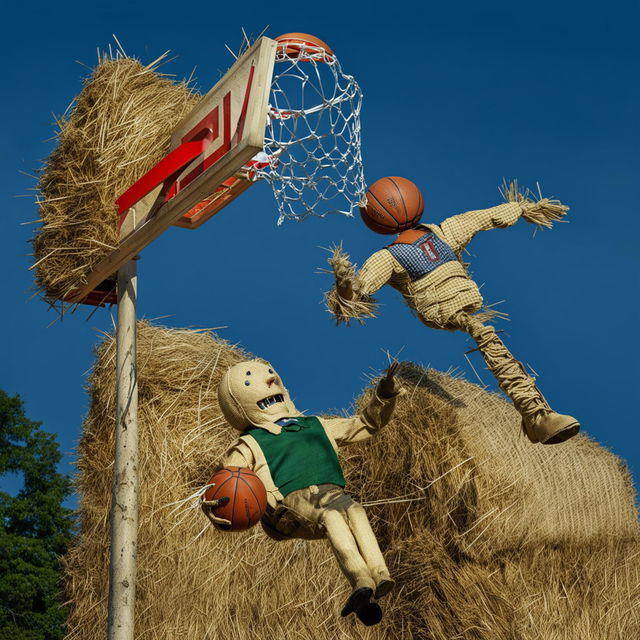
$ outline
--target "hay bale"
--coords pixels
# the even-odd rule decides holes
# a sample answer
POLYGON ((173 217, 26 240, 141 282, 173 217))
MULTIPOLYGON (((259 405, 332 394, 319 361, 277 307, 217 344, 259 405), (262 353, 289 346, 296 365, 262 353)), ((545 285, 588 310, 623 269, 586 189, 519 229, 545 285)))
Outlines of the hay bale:
POLYGON ((520 430, 520 417, 511 404, 473 384, 405 363, 404 374, 414 388, 399 406, 391 428, 380 438, 369 442, 354 462, 367 479, 366 499, 372 502, 407 499, 384 507, 386 520, 397 520, 391 531, 393 538, 410 539, 417 528, 429 527, 454 541, 460 553, 481 560, 489 560, 497 554, 543 545, 580 544, 590 545, 638 539, 639 533, 634 490, 629 472, 617 457, 584 435, 579 435, 561 446, 532 446, 520 430))
MULTIPOLYGON (((349 486, 364 501, 377 502, 368 510, 399 587, 385 602, 385 621, 372 629, 338 616, 349 589, 324 541, 273 542, 258 529, 228 536, 211 529, 202 515, 182 500, 206 482, 219 455, 237 435, 224 422, 215 397, 217 384, 226 367, 246 356, 210 334, 140 325, 138 330, 141 458, 139 569, 136 638, 224 638, 243 640, 364 638, 469 639, 610 639, 637 637, 640 627, 637 603, 640 595, 638 526, 630 483, 615 457, 583 436, 560 457, 580 483, 589 479, 614 506, 603 507, 587 532, 579 530, 594 502, 594 491, 562 492, 552 481, 562 463, 551 450, 519 442, 517 418, 503 400, 469 383, 409 365, 402 368, 410 389, 401 401, 396 418, 377 439, 342 450, 349 486), (530 508, 540 509, 539 495, 550 496, 551 515, 538 512, 537 535, 525 535, 524 528, 537 526, 530 508), (536 460, 552 473, 531 490, 536 460), (503 475, 513 466, 508 498, 503 475), (515 522, 509 510, 526 515, 526 523, 515 522), (507 526, 514 531, 514 542, 508 543, 507 526), (549 522, 562 524, 554 536, 549 522), (578 474, 574 467, 590 465, 578 474), (564 507, 571 516, 559 516, 564 507)), ((108 541, 115 400, 113 339, 108 336, 100 347, 90 382, 91 405, 80 444, 78 484, 82 532, 64 562, 70 606, 68 640, 97 640, 104 637, 106 622, 108 541)))
POLYGON ((472 640, 621 640, 640 636, 640 614, 637 610, 640 599, 640 564, 638 543, 630 542, 592 547, 565 545, 559 548, 543 547, 505 555, 499 562, 484 563, 453 555, 444 540, 423 529, 413 538, 402 543, 388 554, 395 566, 395 572, 407 594, 399 608, 407 635, 397 633, 392 637, 437 640, 465 639, 472 640))
POLYGON ((176 83, 156 71, 159 60, 147 66, 132 58, 119 54, 116 58, 102 56, 97 67, 86 80, 69 113, 58 121, 57 146, 46 161, 40 172, 38 205, 41 225, 32 241, 35 259, 36 286, 50 302, 60 299, 86 281, 82 277, 118 244, 116 198, 168 153, 171 131, 192 108, 199 98, 185 83, 176 83))

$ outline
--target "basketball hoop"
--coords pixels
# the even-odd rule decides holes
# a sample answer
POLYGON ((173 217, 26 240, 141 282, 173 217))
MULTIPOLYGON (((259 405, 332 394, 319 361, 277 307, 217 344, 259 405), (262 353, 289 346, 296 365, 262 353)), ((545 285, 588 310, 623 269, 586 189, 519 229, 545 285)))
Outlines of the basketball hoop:
POLYGON ((361 154, 360 112, 363 94, 354 78, 343 73, 337 58, 328 45, 313 36, 295 33, 272 40, 263 36, 240 56, 223 77, 193 108, 173 130, 168 153, 118 197, 118 246, 94 264, 64 294, 63 299, 73 303, 88 300, 89 295, 171 225, 196 229, 241 194, 259 178, 271 184, 279 213, 278 224, 287 219, 300 221, 310 216, 323 217, 329 213, 340 213, 350 216, 364 197, 365 187, 361 154))
POLYGON ((363 93, 354 78, 344 74, 333 50, 321 40, 308 34, 290 33, 276 38, 275 69, 271 81, 263 150, 216 189, 214 193, 187 212, 176 225, 188 228, 196 228, 225 206, 258 179, 265 179, 271 185, 279 212, 278 225, 286 219, 300 221, 310 216, 323 217, 329 213, 339 213, 351 216, 366 191, 361 153, 360 114, 363 93))
POLYGON ((276 64, 272 80, 264 145, 264 153, 269 165, 255 170, 255 177, 264 179, 270 183, 279 209, 278 225, 285 219, 302 220, 312 215, 322 217, 329 213, 351 214, 366 191, 361 154, 360 111, 362 103, 362 92, 354 78, 343 73, 339 61, 327 44, 312 36, 296 33, 277 37, 276 64))

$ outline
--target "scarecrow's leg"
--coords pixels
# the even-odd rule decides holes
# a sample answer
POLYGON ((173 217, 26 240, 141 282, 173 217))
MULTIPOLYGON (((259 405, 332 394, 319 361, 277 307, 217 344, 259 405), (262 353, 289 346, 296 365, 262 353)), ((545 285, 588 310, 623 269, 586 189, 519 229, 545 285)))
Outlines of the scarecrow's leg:
POLYGON ((286 497, 283 502, 288 508, 311 521, 323 526, 340 568, 352 586, 352 592, 341 612, 343 618, 354 612, 360 621, 367 626, 377 624, 382 618, 382 611, 378 604, 371 601, 376 585, 368 566, 363 558, 347 521, 346 510, 354 501, 337 485, 314 486, 296 491, 286 497))
POLYGON ((379 598, 389 593, 394 586, 394 582, 391 578, 383 556, 365 510, 359 503, 353 502, 346 512, 348 522, 362 556, 365 561, 376 584, 375 598, 379 598))
POLYGON ((321 525, 326 531, 327 537, 341 569, 353 588, 375 588, 375 584, 368 567, 359 550, 344 513, 353 501, 341 488, 335 485, 323 485, 323 491, 319 491, 318 486, 314 485, 307 488, 295 491, 285 497, 283 503, 291 511, 312 523, 321 525))
POLYGON ((484 324, 473 315, 460 314, 457 318, 462 328, 468 332, 477 344, 480 351, 489 369, 494 375, 498 381, 502 390, 510 397, 519 413, 524 416, 530 416, 551 411, 550 407, 536 386, 533 378, 527 374, 524 367, 510 352, 498 336, 493 326, 484 324))
POLYGON ((371 600, 376 590, 376 583, 371 576, 369 569, 362 557, 346 518, 346 513, 342 510, 327 508, 323 518, 328 537, 340 567, 344 574, 350 582, 353 590, 341 612, 341 616, 345 617, 354 612, 359 620, 367 626, 376 625, 382 618, 382 610, 379 605, 371 600))
POLYGON ((368 588, 374 590, 376 585, 367 565, 361 554, 353 534, 342 513, 338 510, 329 508, 324 513, 323 520, 330 543, 339 565, 343 573, 349 581, 353 589, 368 588))
POLYGON ((528 375, 522 363, 516 360, 497 335, 494 327, 486 325, 475 316, 460 312, 456 317, 456 323, 459 328, 468 332, 477 344, 488 368, 498 380, 500 387, 510 398, 523 419, 523 430, 531 441, 549 444, 561 442, 575 435, 579 430, 580 425, 575 418, 555 413, 548 404, 537 387, 533 378, 528 375))

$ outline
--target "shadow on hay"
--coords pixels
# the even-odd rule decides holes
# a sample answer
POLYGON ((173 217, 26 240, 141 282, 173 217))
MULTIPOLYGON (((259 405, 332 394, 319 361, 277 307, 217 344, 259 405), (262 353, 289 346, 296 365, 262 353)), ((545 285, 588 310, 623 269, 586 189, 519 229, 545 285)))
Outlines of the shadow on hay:
POLYGON ((458 407, 464 406, 464 402, 459 398, 452 395, 438 382, 438 378, 441 374, 435 375, 433 370, 429 370, 414 363, 407 361, 400 363, 397 373, 398 376, 407 382, 409 386, 416 388, 426 389, 435 395, 443 399, 453 406, 458 407))

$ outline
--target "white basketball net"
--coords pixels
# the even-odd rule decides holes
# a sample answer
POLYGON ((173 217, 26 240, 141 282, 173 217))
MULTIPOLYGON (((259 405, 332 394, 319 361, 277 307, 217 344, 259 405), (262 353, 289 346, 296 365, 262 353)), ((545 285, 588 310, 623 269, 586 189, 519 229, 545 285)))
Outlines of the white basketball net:
POLYGON ((311 215, 322 217, 329 213, 351 214, 366 191, 361 154, 360 111, 362 103, 362 92, 354 78, 344 74, 336 57, 310 45, 301 44, 299 50, 290 55, 285 48, 278 49, 270 96, 269 115, 265 133, 264 154, 257 176, 270 182, 279 210, 278 225, 285 219, 302 220, 311 215))

